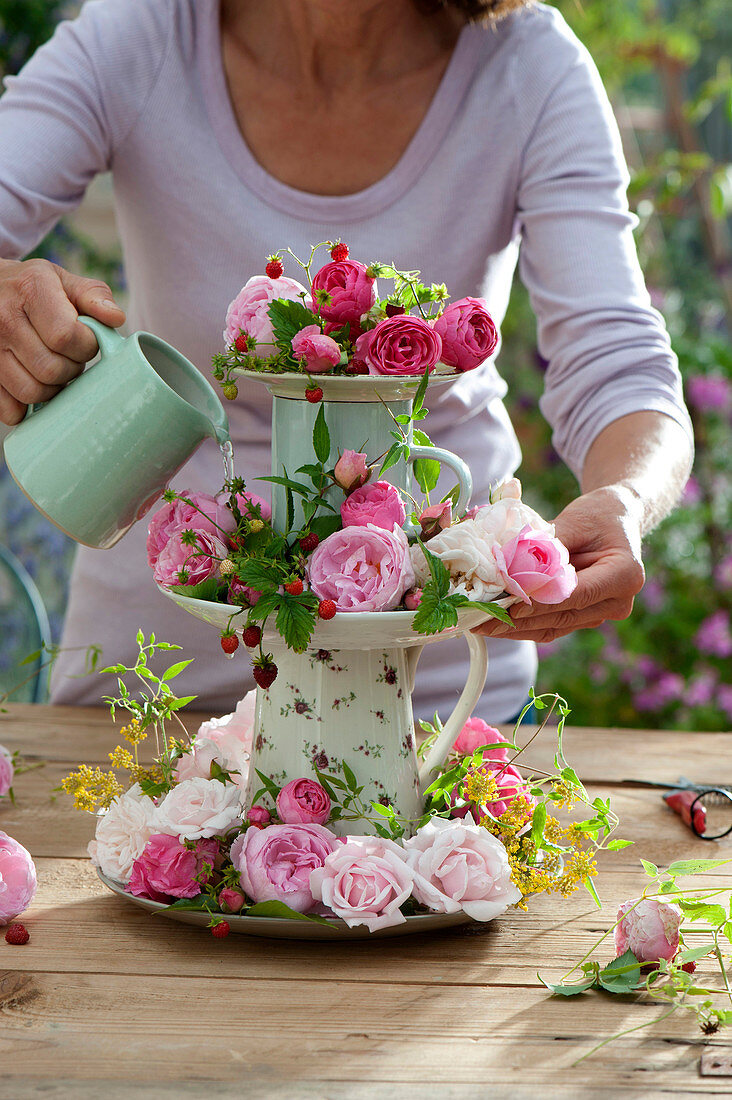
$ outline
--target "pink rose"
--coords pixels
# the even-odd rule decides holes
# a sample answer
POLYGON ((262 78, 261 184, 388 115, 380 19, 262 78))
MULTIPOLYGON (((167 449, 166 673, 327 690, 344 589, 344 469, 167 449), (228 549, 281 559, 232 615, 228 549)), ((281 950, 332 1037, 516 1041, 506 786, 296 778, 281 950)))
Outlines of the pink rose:
POLYGON ((490 761, 475 768, 471 768, 469 774, 476 772, 494 776, 497 786, 497 795, 491 802, 480 804, 465 801, 464 780, 460 781, 453 790, 450 796, 452 818, 463 818, 470 812, 475 822, 479 823, 488 813, 497 819, 506 812, 511 804, 519 800, 523 803, 526 822, 531 816, 534 804, 534 799, 519 772, 511 765, 504 764, 499 761, 490 761))
POLYGON ((362 315, 370 309, 376 299, 375 280, 366 274, 366 267, 360 262, 347 259, 327 263, 316 273, 312 280, 313 308, 319 311, 322 318, 339 326, 348 323, 358 324, 362 315), (330 304, 317 307, 316 290, 326 290, 331 297, 330 304))
POLYGON ((278 815, 284 824, 325 824, 330 814, 331 800, 324 788, 316 781, 306 778, 299 778, 290 782, 280 790, 276 802, 278 815))
POLYGON ((246 899, 242 892, 229 887, 224 887, 220 892, 218 900, 220 905, 223 910, 233 913, 238 913, 244 907, 246 899))
POLYGON ((469 822, 432 818, 411 838, 403 841, 407 861, 414 875, 413 897, 436 912, 457 912, 462 910, 475 920, 488 922, 521 900, 521 894, 512 881, 506 850, 502 843, 483 828, 469 822))
POLYGON ((262 828, 269 824, 271 820, 271 813, 265 806, 258 804, 254 804, 249 810, 247 818, 248 822, 255 827, 262 828))
POLYGON ((191 505, 179 499, 163 504, 154 514, 148 526, 147 549, 148 563, 152 569, 156 564, 159 556, 173 535, 184 529, 191 529, 197 532, 206 532, 222 540, 235 529, 236 523, 230 509, 226 507, 227 497, 218 499, 205 493, 185 491, 180 494, 191 500, 191 505))
POLYGON ((322 865, 327 857, 342 842, 331 832, 319 824, 299 825, 282 824, 268 826, 263 829, 251 828, 236 838, 231 848, 231 861, 239 873, 243 889, 254 902, 273 900, 282 901, 295 911, 306 913, 315 908, 316 902, 309 884, 311 872, 322 865))
POLYGON ((421 588, 415 588, 406 593, 404 600, 405 608, 410 611, 416 611, 421 602, 423 591, 421 588))
MULTIPOLYGON (((255 494, 247 491, 236 494, 236 499, 237 505, 242 516, 252 518, 260 518, 265 521, 271 519, 271 506, 265 499, 255 494), (257 506, 259 510, 259 516, 257 513, 252 506, 257 506)), ((229 501, 229 493, 220 493, 218 499, 225 503, 229 501)), ((230 508, 227 508, 229 515, 233 517, 230 508)))
POLYGON ((394 486, 385 481, 378 481, 372 484, 364 485, 351 493, 341 506, 341 519, 344 527, 365 526, 370 524, 392 531, 395 525, 401 527, 406 517, 406 510, 399 492, 394 486))
POLYGON ((256 354, 265 356, 277 350, 274 340, 272 325, 268 312, 271 302, 278 299, 300 301, 309 309, 312 303, 305 289, 299 282, 285 276, 273 280, 265 275, 252 276, 229 305, 226 316, 226 325, 223 335, 224 342, 227 347, 232 344, 242 330, 257 341, 256 354))
POLYGON ((404 533, 398 525, 390 532, 369 522, 366 526, 346 527, 330 535, 317 547, 308 560, 308 577, 311 588, 319 599, 332 599, 340 612, 379 611, 389 610, 399 606, 404 592, 414 584, 414 573, 409 556, 409 545, 404 533))
POLYGON ((533 598, 541 603, 550 604, 561 603, 573 592, 577 584, 576 570, 569 562, 569 552, 560 540, 546 532, 535 530, 526 524, 520 533, 502 546, 494 545, 493 550, 498 570, 507 592, 520 598, 529 605, 533 598))
POLYGON ((679 949, 679 933, 681 921, 681 912, 678 906, 653 899, 627 901, 620 906, 617 915, 619 921, 614 930, 615 946, 618 957, 630 950, 640 963, 655 962, 665 959, 671 961, 679 949))
POLYGON ((485 361, 494 351, 498 342, 498 332, 483 299, 467 297, 449 304, 433 324, 442 341, 441 361, 461 371, 472 370, 485 361))
POLYGON ((12 788, 14 776, 14 767, 12 759, 12 755, 4 746, 0 745, 0 797, 7 795, 12 788))
POLYGON ((210 879, 215 859, 218 853, 218 844, 210 840, 199 841, 194 850, 189 849, 175 837, 165 834, 155 834, 150 837, 143 852, 134 862, 128 886, 129 892, 136 896, 146 897, 158 902, 167 902, 172 898, 191 898, 197 896, 210 879), (210 867, 207 874, 204 866, 210 867))
POLYGON ((506 739, 499 730, 489 725, 479 718, 469 718, 454 743, 452 751, 459 755, 473 755, 479 748, 483 748, 483 761, 491 760, 503 762, 507 762, 509 758, 509 749, 505 745, 506 739), (500 747, 495 743, 504 743, 500 747))
POLYGON ((220 563, 228 554, 227 548, 221 540, 214 535, 200 530, 195 531, 196 545, 189 545, 183 542, 181 537, 186 529, 182 527, 173 533, 157 558, 153 572, 156 583, 164 587, 180 584, 195 585, 211 577, 218 577, 220 563))
POLYGON ((179 783, 168 792, 158 806, 154 818, 155 831, 168 833, 182 839, 195 840, 225 833, 241 823, 241 790, 237 785, 199 777, 195 777, 179 783))
POLYGON ((403 375, 416 375, 432 370, 440 358, 442 346, 441 338, 434 328, 421 318, 406 314, 388 318, 358 338, 355 347, 356 356, 364 360, 368 365, 370 374, 403 375))
POLYGON ((228 578, 228 582, 227 602, 230 604, 254 606, 261 597, 262 593, 257 590, 242 584, 238 577, 232 574, 228 578))
POLYGON ((411 895, 413 884, 412 874, 406 863, 403 850, 395 843, 387 839, 367 836, 346 837, 346 843, 327 857, 322 866, 312 871, 309 881, 313 895, 349 926, 366 925, 371 931, 404 923, 406 919, 399 908, 411 895))
POLYGON ((338 344, 329 336, 322 333, 318 325, 310 325, 299 331, 292 339, 291 343, 293 355, 298 362, 304 360, 306 370, 310 373, 324 373, 329 371, 340 362, 341 350, 338 344))
POLYGON ((206 738, 220 743, 232 738, 238 741, 244 750, 250 750, 253 743, 253 737, 256 703, 256 690, 251 690, 237 703, 235 711, 219 718, 213 717, 199 726, 196 734, 196 738, 206 738))
POLYGON ((428 507, 422 511, 419 517, 422 541, 426 541, 443 530, 451 526, 452 520, 452 505, 450 501, 446 501, 428 507))
POLYGON ((6 924, 25 911, 34 897, 37 883, 35 866, 30 853, 19 843, 4 832, 0 830, 0 924, 6 924))
POLYGON ((343 489, 346 494, 350 494, 364 485, 370 479, 371 471, 367 464, 367 459, 364 453, 346 449, 339 458, 334 469, 335 482, 343 489))
POLYGON ((235 711, 220 718, 213 718, 201 724, 193 740, 191 751, 183 755, 176 763, 174 774, 178 782, 198 777, 210 779, 212 764, 216 763, 224 770, 230 773, 232 782, 237 784, 243 792, 246 786, 249 767, 249 757, 253 742, 254 720, 256 700, 256 691, 251 691, 238 703, 235 711))

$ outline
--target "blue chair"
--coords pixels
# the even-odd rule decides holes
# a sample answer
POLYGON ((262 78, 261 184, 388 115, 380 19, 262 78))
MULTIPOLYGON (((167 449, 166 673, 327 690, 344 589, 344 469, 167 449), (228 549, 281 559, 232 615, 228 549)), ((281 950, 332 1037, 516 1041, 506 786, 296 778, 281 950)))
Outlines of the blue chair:
POLYGON ((37 586, 21 562, 6 548, 0 545, 0 695, 11 691, 10 702, 43 702, 47 699, 48 676, 43 653, 34 661, 26 665, 20 664, 29 654, 51 644, 51 634, 47 612, 37 586))

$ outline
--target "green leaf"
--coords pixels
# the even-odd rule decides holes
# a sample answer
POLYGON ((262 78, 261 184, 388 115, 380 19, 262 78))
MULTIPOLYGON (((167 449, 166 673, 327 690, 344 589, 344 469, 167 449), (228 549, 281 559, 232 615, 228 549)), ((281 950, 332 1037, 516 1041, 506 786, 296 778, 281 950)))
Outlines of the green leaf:
POLYGON ((447 604, 432 593, 423 591, 423 595, 413 620, 413 628, 415 632, 428 635, 437 633, 456 625, 458 621, 457 611, 452 604, 447 604))
POLYGON ((720 905, 706 903, 702 901, 679 898, 678 904, 684 915, 691 921, 703 920, 714 928, 721 926, 727 921, 727 911, 720 905))
POLYGON ((256 605, 248 610, 248 617, 252 622, 263 621, 279 607, 280 599, 279 593, 275 590, 266 593, 257 601, 256 605))
POLYGON ((349 790, 353 792, 357 789, 357 781, 355 775, 344 759, 343 764, 343 771, 346 781, 349 790))
POLYGON ((218 912, 218 908, 212 896, 206 893, 201 893, 192 898, 181 898, 167 906, 162 910, 156 910, 155 913, 161 913, 169 910, 198 911, 203 911, 211 913, 218 912))
MULTIPOLYGON (((442 466, 438 460, 420 458, 413 461, 413 472, 418 484, 424 493, 428 494, 437 486, 442 466)), ((414 429, 413 436, 415 443, 422 446, 433 447, 432 442, 427 434, 418 429, 414 429)))
POLYGON ((195 585, 173 585, 169 586, 171 591, 196 599, 217 602, 220 591, 222 587, 221 582, 215 578, 211 577, 195 585))
POLYGON ((533 813, 530 836, 533 843, 540 847, 543 839, 545 826, 547 817, 546 803, 539 803, 535 808, 533 813))
POLYGON ((276 801, 280 788, 268 776, 257 769, 255 769, 257 775, 267 792, 274 801, 276 801))
POLYGON ((322 541, 337 530, 341 529, 342 523, 341 515, 318 515, 309 523, 309 530, 317 534, 320 540, 322 541))
POLYGON ((562 778, 577 786, 581 786, 581 782, 578 777, 574 769, 568 766, 567 766, 562 769, 561 774, 562 778))
POLYGON ((294 919, 302 921, 308 921, 320 924, 330 928, 336 933, 340 930, 332 922, 317 916, 300 913, 292 909, 283 902, 275 900, 271 900, 253 904, 243 911, 248 916, 254 916, 283 919, 294 919))
POLYGON ((583 993, 594 986, 594 979, 576 984, 563 983, 555 984, 550 983, 537 974, 541 982, 553 993, 561 996, 568 997, 583 993))
POLYGON ((613 993, 628 993, 642 984, 640 966, 634 954, 630 951, 626 951, 623 955, 615 959, 598 973, 598 981, 602 988, 613 993))
POLYGON ((191 696, 177 698, 167 704, 169 711, 175 711, 181 709, 197 698, 196 694, 191 696))
POLYGON ((245 562, 243 566, 238 567, 238 574, 242 583, 255 590, 265 593, 270 592, 278 587, 282 579, 281 569, 278 564, 264 559, 252 558, 245 562))
POLYGON ((695 961, 706 956, 714 949, 712 943, 704 946, 686 950, 683 950, 680 957, 682 963, 695 961))
POLYGON ((676 861, 669 865, 667 869, 668 873, 674 875, 692 875, 699 874, 704 872, 729 863, 730 860, 692 859, 676 861))
POLYGON ((162 678, 163 682, 168 682, 178 676, 186 667, 192 663, 193 659, 189 659, 177 663, 171 666, 163 673, 162 678))
POLYGON ((426 559, 435 588, 436 594, 440 597, 444 597, 449 593, 450 579, 449 571, 442 561, 434 554, 427 549, 425 545, 421 541, 417 540, 420 547, 426 559))
POLYGON ((471 608, 481 610, 511 627, 515 627, 515 624, 506 610, 495 603, 486 601, 472 600, 461 593, 453 593, 450 598, 458 608, 471 608))
POLYGON ((414 419, 418 413, 422 413, 429 377, 428 372, 425 372, 422 376, 414 398, 412 409, 412 415, 414 419))
POLYGON ((640 861, 647 876, 651 878, 656 878, 659 873, 658 867, 654 864, 641 858, 640 861))
POLYGON ((634 842, 628 840, 616 839, 610 841, 607 845, 607 850, 614 851, 620 850, 632 845, 634 842))
POLYGON ((732 921, 727 921, 724 926, 722 931, 728 941, 732 944, 732 921))
POLYGON ((262 480, 281 485, 306 498, 311 496, 312 490, 303 483, 294 480, 286 476, 276 475, 258 477, 256 480, 262 480))
POLYGON ((273 300, 270 304, 267 311, 271 321, 275 342, 291 355, 291 340, 301 329, 314 324, 318 324, 318 320, 313 313, 309 310, 299 301, 285 300, 273 300))
POLYGON ((331 444, 329 431, 325 418, 324 404, 321 401, 313 430, 313 448, 318 459, 322 463, 327 462, 330 454, 331 444))
POLYGON ((595 887, 591 877, 587 876, 583 881, 585 887, 592 897, 598 909, 601 909, 601 903, 595 887))
POLYGON ((316 618, 315 614, 316 598, 311 594, 311 601, 307 602, 301 597, 283 594, 280 598, 276 621, 276 628, 288 646, 296 652, 304 651, 315 627, 316 618))

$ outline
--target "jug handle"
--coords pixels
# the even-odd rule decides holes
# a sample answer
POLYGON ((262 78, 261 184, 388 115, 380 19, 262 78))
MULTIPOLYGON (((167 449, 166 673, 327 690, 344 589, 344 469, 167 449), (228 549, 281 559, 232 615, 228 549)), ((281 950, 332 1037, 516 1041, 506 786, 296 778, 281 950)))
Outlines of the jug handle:
POLYGON ((445 465, 455 473, 459 488, 459 496, 456 508, 457 514, 462 515, 468 507, 472 495, 473 487, 472 475, 466 463, 456 455, 449 451, 438 447, 418 445, 410 445, 410 464, 419 459, 431 459, 445 465))
POLYGON ((113 329, 94 318, 87 316, 79 316, 77 320, 89 327, 96 337, 99 347, 99 351, 102 357, 112 354, 119 349, 125 339, 117 329, 113 329))
POLYGON ((455 707, 419 770, 420 789, 423 794, 432 781, 432 772, 443 764, 464 724, 470 716, 483 691, 488 667, 488 651, 483 637, 469 632, 464 635, 470 651, 470 668, 465 686, 455 707))

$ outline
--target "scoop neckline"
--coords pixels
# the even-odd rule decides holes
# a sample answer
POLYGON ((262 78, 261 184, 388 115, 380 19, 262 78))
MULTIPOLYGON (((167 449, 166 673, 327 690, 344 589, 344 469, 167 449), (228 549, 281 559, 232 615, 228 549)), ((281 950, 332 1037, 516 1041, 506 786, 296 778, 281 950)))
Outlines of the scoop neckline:
POLYGON ((446 135, 471 81, 478 61, 481 43, 480 28, 473 24, 466 24, 461 30, 449 61, 425 115, 403 154, 390 171, 378 181, 363 190, 342 196, 322 195, 296 189, 272 176, 254 157, 240 129, 229 92, 224 70, 220 28, 220 0, 209 0, 208 4, 194 6, 201 15, 201 26, 198 36, 198 58, 209 121, 224 155, 239 178, 266 204, 284 213, 316 221, 353 221, 377 214, 393 203, 412 186, 434 158, 446 135))

